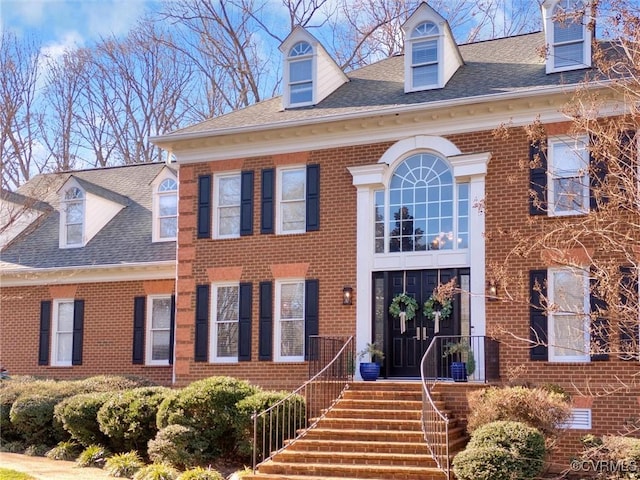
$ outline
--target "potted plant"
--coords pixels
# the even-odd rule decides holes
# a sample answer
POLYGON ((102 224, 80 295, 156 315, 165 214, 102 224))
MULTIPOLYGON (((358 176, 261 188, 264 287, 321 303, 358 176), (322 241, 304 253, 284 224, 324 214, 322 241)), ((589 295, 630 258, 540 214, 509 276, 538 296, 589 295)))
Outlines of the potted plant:
POLYGON ((451 358, 451 363, 450 370, 451 376, 455 382, 466 382, 468 376, 471 376, 475 370, 475 360, 474 355, 466 339, 460 339, 459 341, 447 343, 442 354, 443 358, 451 358))
POLYGON ((380 364, 384 359, 384 352, 377 347, 376 343, 368 343, 365 348, 358 353, 358 357, 360 360, 360 366, 359 368, 362 379, 366 381, 374 381, 378 378, 380 371, 380 364), (368 357, 368 361, 362 361, 364 357, 368 357))

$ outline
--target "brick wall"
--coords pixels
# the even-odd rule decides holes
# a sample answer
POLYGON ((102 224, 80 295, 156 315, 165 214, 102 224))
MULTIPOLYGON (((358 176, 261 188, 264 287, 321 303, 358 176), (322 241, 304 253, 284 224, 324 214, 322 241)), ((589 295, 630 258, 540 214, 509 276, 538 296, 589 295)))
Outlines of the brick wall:
POLYGON ((10 375, 31 375, 59 379, 71 379, 106 374, 139 376, 160 384, 170 385, 172 377, 171 366, 148 366, 132 364, 132 352, 134 297, 152 294, 172 294, 174 280, 143 281, 19 287, 3 287, 0 291, 0 364, 9 370, 10 375), (85 300, 82 365, 68 367, 38 366, 40 302, 56 298, 72 298, 85 300))

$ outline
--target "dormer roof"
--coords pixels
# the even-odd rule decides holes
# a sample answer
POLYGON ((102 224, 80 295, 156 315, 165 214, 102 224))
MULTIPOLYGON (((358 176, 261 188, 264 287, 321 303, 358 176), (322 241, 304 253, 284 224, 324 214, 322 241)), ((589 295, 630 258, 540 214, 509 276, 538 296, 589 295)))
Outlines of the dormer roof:
POLYGON ((304 28, 300 26, 296 26, 279 47, 283 55, 283 85, 282 108, 286 109, 304 106, 315 105, 322 101, 344 83, 348 82, 348 78, 318 40, 304 28), (309 45, 310 48, 295 48, 293 47, 309 45))

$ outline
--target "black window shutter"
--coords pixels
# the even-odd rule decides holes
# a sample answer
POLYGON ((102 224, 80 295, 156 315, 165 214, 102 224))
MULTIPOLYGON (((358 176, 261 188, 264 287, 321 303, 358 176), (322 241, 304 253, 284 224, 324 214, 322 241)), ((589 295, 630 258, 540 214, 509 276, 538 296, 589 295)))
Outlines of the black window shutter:
MULTIPOLYGON (((590 210, 597 210, 599 203, 605 203, 609 201, 603 188, 608 169, 606 161, 601 158, 599 159, 595 157, 590 148, 589 157, 589 170, 590 192, 590 210)), ((594 145, 595 141, 594 137, 590 137, 590 146, 594 145)))
POLYGON ((310 351, 310 344, 309 337, 318 335, 319 331, 319 280, 307 280, 305 283, 305 359, 307 359, 310 351))
POLYGON ((306 231, 315 231, 319 230, 320 226, 320 167, 317 163, 313 165, 308 165, 306 172, 306 231))
POLYGON ((133 333, 133 343, 132 364, 144 364, 145 325, 145 317, 146 297, 134 297, 133 333))
POLYGON ((275 169, 262 169, 261 190, 261 234, 269 234, 274 233, 274 214, 275 178, 275 169))
POLYGON ((238 351, 238 361, 251 361, 251 340, 252 330, 251 326, 252 310, 252 283, 241 283, 239 287, 239 333, 238 338, 239 342, 238 351))
POLYGON ((211 237, 211 218, 212 214, 211 209, 211 175, 202 175, 198 177, 198 199, 197 232, 197 238, 207 238, 211 237))
POLYGON ((272 360, 273 316, 273 303, 272 292, 273 288, 272 283, 268 282, 261 282, 259 286, 260 297, 259 300, 259 360, 272 360))
POLYGON ((632 205, 632 208, 636 209, 635 202, 637 185, 638 165, 638 153, 636 141, 635 142, 636 131, 632 130, 626 130, 620 134, 620 154, 618 159, 622 176, 622 180, 620 188, 621 194, 626 196, 627 204, 632 205), (632 184, 633 186, 629 192, 627 191, 632 184))
POLYGON ((530 359, 534 361, 547 361, 548 357, 547 316, 543 305, 542 298, 547 296, 547 270, 535 270, 530 272, 530 294, 531 298, 530 309, 530 339, 532 343, 530 350, 530 359))
POLYGON ((84 300, 75 300, 74 303, 73 336, 72 345, 72 365, 82 365, 83 347, 83 334, 84 312, 84 300))
POLYGON ((40 325, 39 342, 38 365, 49 365, 50 347, 51 320, 52 306, 52 301, 41 301, 40 314, 40 325))
POLYGON ((620 296, 620 302, 622 307, 622 316, 619 327, 620 333, 620 353, 619 357, 623 360, 638 360, 640 356, 640 329, 637 319, 638 297, 638 277, 634 267, 621 267, 620 296), (631 316, 628 312, 634 312, 631 316))
POLYGON ((169 349, 169 364, 173 366, 174 360, 174 353, 175 331, 175 318, 176 312, 175 295, 172 295, 171 298, 170 316, 169 349))
POLYGON ((529 200, 530 215, 547 215, 547 156, 544 144, 547 142, 536 141, 530 145, 529 153, 530 169, 530 188, 531 192, 529 200))
POLYGON ((241 174, 241 198, 240 221, 240 236, 253 235, 253 211, 254 171, 243 171, 241 174))
POLYGON ((209 285, 198 285, 196 288, 196 307, 195 330, 195 344, 194 361, 199 362, 206 362, 208 354, 209 301, 209 296, 210 290, 209 285))
POLYGON ((607 311, 607 302, 601 298, 601 293, 598 287, 597 280, 592 278, 590 281, 590 305, 592 318, 590 326, 590 349, 592 361, 604 361, 609 359, 608 353, 610 349, 609 340, 609 323, 607 318, 602 315, 607 311))

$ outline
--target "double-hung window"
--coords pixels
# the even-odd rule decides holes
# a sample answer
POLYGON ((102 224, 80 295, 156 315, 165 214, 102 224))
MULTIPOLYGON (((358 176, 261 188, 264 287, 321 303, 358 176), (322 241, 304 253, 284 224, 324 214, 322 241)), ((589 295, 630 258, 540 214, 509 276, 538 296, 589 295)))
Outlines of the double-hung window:
POLYGON ((563 138, 549 139, 548 149, 549 153, 549 203, 552 215, 566 215, 586 213, 589 209, 590 195, 589 188, 590 184, 589 177, 589 156, 586 137, 570 138, 563 138))
POLYGON ((67 247, 76 247, 83 246, 85 207, 85 196, 83 191, 79 188, 75 187, 71 187, 64 193, 64 208, 63 212, 64 218, 64 239, 63 244, 67 247))
POLYGON ((312 62, 313 50, 310 44, 306 42, 297 42, 291 49, 289 53, 288 66, 288 72, 290 103, 292 105, 301 105, 308 104, 313 102, 313 64, 312 62))
POLYGON ((561 71, 584 67, 590 65, 590 46, 588 29, 584 22, 585 16, 585 6, 582 1, 568 0, 560 0, 552 10, 551 25, 552 38, 550 39, 551 49, 551 61, 547 71, 561 71))
POLYGON ((589 291, 589 278, 586 271, 568 268, 558 268, 548 270, 548 284, 549 306, 548 310, 549 328, 549 361, 584 362, 590 361, 590 340, 589 317, 590 308, 589 291))
POLYGON ((157 190, 158 214, 158 240, 175 240, 177 236, 177 226, 178 188, 176 180, 172 178, 167 178, 160 183, 157 190))
POLYGON ((283 168, 278 171, 279 178, 278 185, 279 190, 278 197, 279 208, 278 213, 278 233, 301 233, 306 231, 306 168, 300 167, 298 168, 283 168))
POLYGON ((146 364, 151 365, 168 365, 170 362, 170 357, 171 347, 170 343, 171 335, 171 318, 172 314, 171 310, 172 304, 171 296, 165 295, 155 295, 147 297, 146 346, 146 364))
POLYGON ((411 50, 412 89, 418 89, 433 86, 437 86, 439 82, 438 39, 439 33, 438 27, 433 22, 425 22, 420 24, 412 31, 410 40, 411 50))
POLYGON ((57 366, 72 366, 74 314, 74 299, 60 299, 53 302, 52 351, 51 364, 57 366))
POLYGON ((241 212, 241 175, 239 172, 230 174, 218 175, 215 176, 214 194, 214 225, 216 238, 235 238, 240 236, 241 212))
POLYGON ((239 308, 240 298, 239 285, 235 283, 233 284, 214 284, 212 289, 213 293, 212 300, 212 315, 211 342, 210 347, 211 357, 210 361, 215 362, 238 362, 239 332, 239 318, 240 312, 239 308))
POLYGON ((276 282, 275 335, 276 361, 304 361, 305 350, 305 280, 283 280, 276 282))

